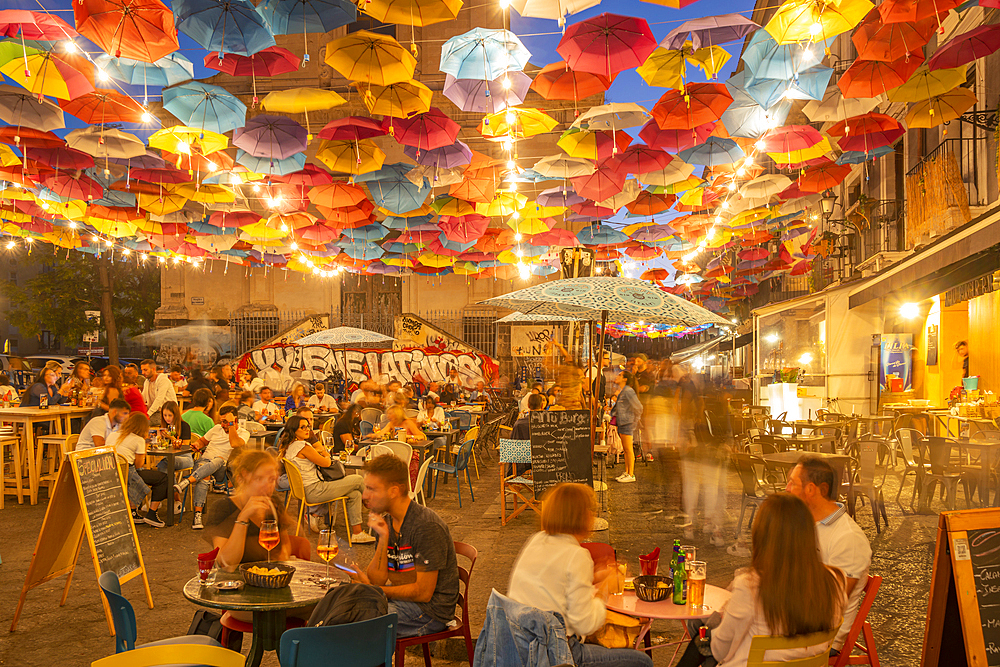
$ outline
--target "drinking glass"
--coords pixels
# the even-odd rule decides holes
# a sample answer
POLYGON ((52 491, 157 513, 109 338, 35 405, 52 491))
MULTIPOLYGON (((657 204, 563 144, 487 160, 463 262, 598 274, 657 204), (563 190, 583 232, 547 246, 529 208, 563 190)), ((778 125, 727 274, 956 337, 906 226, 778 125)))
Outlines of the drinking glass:
POLYGON ((266 520, 261 523, 259 535, 259 544, 267 550, 267 562, 270 563, 270 551, 279 544, 280 538, 276 521, 272 520, 266 520))
POLYGON ((685 570, 690 573, 690 564, 696 560, 696 547, 691 545, 681 545, 681 551, 685 557, 685 570))
POLYGON ((214 554, 210 557, 198 557, 198 568, 200 581, 202 585, 209 585, 214 583, 216 577, 215 562, 216 560, 214 554))
POLYGON ((328 586, 335 581, 329 574, 330 561, 334 559, 339 553, 339 546, 335 532, 330 529, 325 529, 320 531, 317 544, 317 555, 326 562, 326 575, 318 581, 324 583, 328 586))
POLYGON ((705 585, 707 566, 706 562, 702 561, 694 561, 690 563, 690 568, 688 574, 688 602, 692 608, 704 608, 705 585))

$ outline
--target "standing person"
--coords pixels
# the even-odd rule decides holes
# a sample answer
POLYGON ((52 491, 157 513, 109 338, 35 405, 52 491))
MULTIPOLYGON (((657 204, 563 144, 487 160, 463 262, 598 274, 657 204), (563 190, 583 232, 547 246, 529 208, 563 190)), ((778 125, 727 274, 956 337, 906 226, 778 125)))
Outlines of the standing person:
POLYGON ((411 637, 442 632, 454 618, 459 591, 459 575, 454 543, 447 524, 433 511, 412 501, 409 496, 409 472, 406 464, 393 454, 384 454, 365 463, 363 501, 370 511, 368 523, 377 541, 374 556, 366 569, 357 568, 357 574, 351 575, 355 581, 380 587, 389 601, 389 612, 398 614, 397 637, 411 637))
MULTIPOLYGON (((751 642, 754 636, 795 636, 831 630, 839 624, 845 602, 844 579, 840 571, 821 563, 812 517, 804 503, 790 493, 775 493, 762 503, 753 525, 750 567, 738 571, 730 588, 733 594, 722 610, 721 624, 711 630, 708 645, 711 657, 699 653, 699 639, 692 640, 677 667, 709 666, 738 667, 747 665, 751 642)), ((776 663, 805 658, 826 653, 830 645, 826 643, 806 648, 769 650, 765 658, 776 663)), ((701 621, 688 624, 691 635, 697 638, 701 621)))
POLYGON ((314 385, 315 394, 309 398, 307 403, 309 407, 314 408, 319 412, 327 412, 338 413, 338 408, 337 403, 333 396, 326 393, 325 383, 319 382, 314 385))
POLYGON ((119 365, 114 364, 110 364, 102 370, 101 375, 104 386, 103 394, 97 406, 91 414, 94 416, 105 413, 109 410, 110 403, 114 400, 120 398, 124 400, 124 389, 122 381, 122 371, 119 365))
POLYGON ((273 400, 273 394, 271 388, 265 386, 260 389, 260 399, 253 404, 256 421, 263 421, 277 417, 280 413, 279 407, 273 400))
POLYGON ((143 399, 151 416, 150 420, 151 426, 160 426, 159 410, 168 402, 176 403, 177 398, 174 386, 167 375, 159 372, 155 361, 148 359, 141 361, 141 372, 146 381, 142 391, 143 399))
POLYGON ((128 496, 132 511, 134 523, 144 523, 157 527, 164 527, 165 523, 157 516, 157 510, 162 501, 168 497, 169 481, 165 473, 145 467, 146 439, 150 426, 148 417, 144 413, 132 412, 118 429, 108 435, 107 444, 115 449, 117 455, 128 464, 128 496), (151 495, 148 513, 142 515, 139 509, 147 494, 151 495))
POLYGON ((209 489, 208 478, 223 468, 233 452, 246 445, 249 439, 249 432, 238 427, 236 420, 237 409, 233 406, 225 406, 220 411, 220 423, 212 428, 192 447, 197 451, 202 451, 201 457, 196 461, 191 475, 173 486, 180 496, 189 485, 194 485, 194 515, 192 529, 199 530, 203 528, 202 516, 209 489))
POLYGON ((215 402, 212 392, 207 389, 200 389, 192 396, 190 408, 182 414, 183 421, 189 425, 190 431, 194 438, 201 438, 215 425, 210 406, 215 402))
MULTIPOLYGON (((309 503, 320 503, 344 496, 347 496, 347 511, 353 543, 364 544, 375 542, 375 538, 363 531, 361 511, 364 482, 360 475, 352 474, 335 481, 328 481, 321 478, 317 469, 329 467, 332 462, 330 455, 321 444, 312 445, 309 441, 312 431, 309 419, 301 416, 294 416, 288 420, 282 435, 279 452, 279 458, 292 463, 299 470, 306 498, 309 503)), ((321 530, 319 514, 310 514, 309 519, 310 528, 316 532, 321 530)), ((332 527, 334 522, 332 516, 327 516, 327 525, 332 527)))
POLYGON ((651 391, 655 384, 655 375, 648 358, 644 353, 639 353, 634 356, 635 365, 634 375, 636 382, 635 390, 643 409, 643 417, 637 422, 635 438, 639 443, 639 450, 638 455, 648 462, 653 462, 652 449, 652 435, 649 420, 656 417, 649 408, 651 391))
POLYGON ((841 570, 846 578, 845 592, 848 597, 843 613, 843 621, 837 636, 831 648, 838 653, 843 649, 846 638, 857 615, 870 569, 872 551, 866 535, 851 516, 847 514, 845 505, 836 501, 839 482, 836 471, 825 461, 817 456, 802 456, 789 474, 786 490, 804 502, 814 521, 820 556, 823 564, 841 570))
POLYGON ((107 414, 92 417, 81 430, 75 447, 77 451, 104 446, 110 433, 115 432, 130 414, 130 408, 127 402, 120 398, 111 401, 107 414))
POLYGON ((143 381, 139 374, 138 368, 133 364, 128 364, 123 371, 123 395, 125 399, 130 405, 133 412, 140 412, 148 416, 147 407, 139 386, 143 381))
POLYGON ((39 407, 42 395, 47 398, 47 405, 59 405, 65 402, 73 389, 71 383, 67 382, 60 387, 55 386, 59 379, 59 372, 44 366, 33 383, 21 397, 21 407, 39 407))
POLYGON ((955 344, 955 349, 958 356, 961 360, 963 371, 963 378, 969 378, 969 352, 968 341, 962 340, 955 344))
POLYGON ((594 523, 595 493, 590 487, 580 484, 562 483, 552 488, 542 502, 541 531, 534 534, 523 547, 511 571, 507 595, 517 602, 562 616, 574 664, 578 667, 590 667, 596 665, 614 665, 622 667, 652 667, 652 660, 646 653, 629 648, 612 649, 593 644, 584 644, 580 638, 593 634, 603 626, 607 617, 606 600, 610 592, 617 592, 618 575, 616 563, 608 563, 598 570, 589 552, 580 543, 590 538, 594 523))
POLYGON ((637 481, 634 475, 635 461, 635 456, 633 448, 633 439, 635 431, 640 422, 643 409, 636 392, 636 382, 634 376, 628 371, 623 371, 614 379, 618 389, 617 398, 611 412, 613 418, 624 449, 625 466, 626 470, 615 480, 622 483, 631 483, 637 481))
POLYGON ((583 410, 583 393, 584 383, 583 370, 566 348, 561 343, 554 343, 560 354, 559 361, 555 362, 553 367, 556 383, 559 389, 558 398, 556 402, 560 408, 567 410, 583 410))
POLYGON ((285 411, 290 414, 299 408, 305 406, 307 402, 305 388, 304 384, 296 383, 292 388, 290 393, 285 402, 285 411))

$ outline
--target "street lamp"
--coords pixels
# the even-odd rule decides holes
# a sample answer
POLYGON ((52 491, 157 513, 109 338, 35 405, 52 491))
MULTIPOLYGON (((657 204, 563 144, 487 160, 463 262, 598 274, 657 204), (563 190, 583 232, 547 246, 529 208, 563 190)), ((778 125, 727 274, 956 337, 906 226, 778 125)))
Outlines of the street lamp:
POLYGON ((828 189, 824 194, 820 201, 824 216, 828 217, 832 214, 837 198, 833 191, 828 189))

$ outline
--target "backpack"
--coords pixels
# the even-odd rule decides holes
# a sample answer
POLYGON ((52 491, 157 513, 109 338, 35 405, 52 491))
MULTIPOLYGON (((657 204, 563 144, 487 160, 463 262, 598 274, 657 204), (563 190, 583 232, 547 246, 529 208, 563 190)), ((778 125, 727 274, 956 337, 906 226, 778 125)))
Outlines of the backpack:
MULTIPOLYGON (((206 610, 200 610, 195 612, 192 622, 187 634, 208 636, 221 642, 223 629, 221 622, 222 615, 206 610)), ((224 647, 237 652, 241 651, 242 647, 243 633, 230 631, 227 637, 227 642, 224 647)))
POLYGON ((315 627, 345 624, 376 618, 388 614, 388 605, 386 597, 380 588, 360 583, 346 583, 329 589, 322 600, 317 604, 306 624, 307 627, 315 627))

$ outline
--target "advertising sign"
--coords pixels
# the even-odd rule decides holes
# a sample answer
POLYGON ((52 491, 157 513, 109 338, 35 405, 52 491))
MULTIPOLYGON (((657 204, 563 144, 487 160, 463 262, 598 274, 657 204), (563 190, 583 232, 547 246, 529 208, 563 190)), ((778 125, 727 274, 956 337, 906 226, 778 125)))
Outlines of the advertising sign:
POLYGON ((881 339, 880 370, 880 391, 885 392, 895 392, 912 391, 912 334, 882 334, 881 339))

